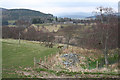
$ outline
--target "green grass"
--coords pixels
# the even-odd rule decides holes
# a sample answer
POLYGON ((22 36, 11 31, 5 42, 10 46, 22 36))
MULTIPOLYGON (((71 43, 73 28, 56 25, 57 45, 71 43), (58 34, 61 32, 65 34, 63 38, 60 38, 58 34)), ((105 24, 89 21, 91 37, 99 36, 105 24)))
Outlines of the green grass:
POLYGON ((22 40, 20 45, 18 44, 18 40, 8 39, 3 39, 2 42, 2 55, 3 61, 2 59, 3 63, 2 61, 3 64, 2 65, 3 69, 6 69, 6 71, 3 70, 3 77, 15 77, 14 75, 12 76, 10 74, 10 76, 5 73, 7 70, 10 70, 14 72, 16 70, 14 69, 19 69, 19 66, 26 67, 33 67, 33 60, 35 56, 36 58, 37 59, 42 58, 43 60, 44 56, 49 56, 51 54, 55 54, 58 50, 56 47, 52 48, 48 48, 40 45, 40 44, 28 41, 22 40))
MULTIPOLYGON (((104 57, 100 57, 102 58, 98 58, 97 60, 93 61, 92 61, 88 58, 87 58, 89 62, 89 69, 93 69, 96 68, 96 64, 98 60, 99 63, 98 67, 100 67, 98 68, 104 67, 105 64, 104 57)), ((108 60, 109 64, 112 64, 118 62, 119 57, 118 54, 119 53, 114 53, 113 56, 108 56, 108 60)))
MULTIPOLYGON (((2 59, 3 63, 2 61, 3 65, 2 63, 3 71, 3 78, 17 78, 21 77, 17 74, 15 74, 16 69, 17 70, 20 70, 19 66, 24 67, 22 68, 27 67, 33 67, 33 60, 35 56, 38 61, 40 57, 41 58, 43 59, 45 56, 49 56, 51 54, 56 54, 58 50, 56 47, 52 48, 48 48, 40 45, 39 43, 25 40, 21 40, 21 44, 19 46, 19 41, 14 39, 3 39, 2 42, 2 55, 3 61, 2 59), (11 74, 8 74, 9 73, 11 74)), ((82 74, 81 72, 73 72, 65 71, 67 70, 56 72, 58 71, 43 69, 38 69, 35 71, 41 72, 39 71, 43 71, 55 74, 55 75, 59 76, 63 74, 65 74, 69 76, 77 74, 82 74)), ((100 58, 94 61, 95 62, 91 61, 88 57, 88 61, 90 61, 89 65, 89 69, 97 68, 96 67, 96 61, 101 62, 99 61, 104 61, 104 57, 102 58, 100 58)), ((118 58, 118 54, 117 53, 113 55, 108 57, 108 61, 112 63, 116 62, 118 58)), ((100 73, 98 72, 94 73, 86 72, 84 74, 101 74, 112 75, 116 75, 118 74, 110 73, 100 73)), ((82 66, 85 68, 87 67, 82 66)))

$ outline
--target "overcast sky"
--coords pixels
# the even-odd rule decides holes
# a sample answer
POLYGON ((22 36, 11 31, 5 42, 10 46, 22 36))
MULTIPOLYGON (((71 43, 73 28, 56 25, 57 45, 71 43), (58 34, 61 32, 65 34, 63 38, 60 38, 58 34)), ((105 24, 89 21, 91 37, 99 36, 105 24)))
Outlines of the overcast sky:
POLYGON ((61 13, 65 13, 80 12, 90 12, 94 11, 96 7, 102 6, 107 7, 111 7, 115 9, 116 11, 118 7, 118 1, 120 0, 0 0, 0 7, 7 8, 7 9, 11 9, 18 8, 16 9, 22 8, 36 10, 46 13, 50 13, 56 15, 61 13))

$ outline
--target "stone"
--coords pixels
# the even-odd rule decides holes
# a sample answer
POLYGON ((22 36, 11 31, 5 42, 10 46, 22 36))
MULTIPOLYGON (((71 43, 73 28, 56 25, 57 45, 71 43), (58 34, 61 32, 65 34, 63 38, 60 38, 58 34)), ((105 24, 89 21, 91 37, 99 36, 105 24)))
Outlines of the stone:
POLYGON ((73 53, 67 53, 69 54, 64 54, 60 57, 65 58, 65 61, 64 59, 63 64, 67 66, 68 68, 68 66, 72 66, 79 62, 79 58, 77 54, 73 53))

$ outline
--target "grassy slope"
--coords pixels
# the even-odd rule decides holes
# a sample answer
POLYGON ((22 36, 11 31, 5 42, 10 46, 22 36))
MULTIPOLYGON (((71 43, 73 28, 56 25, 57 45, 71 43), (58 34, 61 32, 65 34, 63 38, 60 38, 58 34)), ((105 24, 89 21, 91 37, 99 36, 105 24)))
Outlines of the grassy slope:
MULTIPOLYGON (((22 40, 20 45, 18 45, 18 40, 8 39, 3 39, 2 43, 3 43, 2 49, 3 51, 3 70, 4 68, 3 73, 3 77, 12 78, 10 77, 15 77, 15 78, 19 76, 16 74, 7 74, 10 73, 14 73, 17 68, 17 70, 20 69, 19 66, 26 67, 33 67, 33 59, 35 56, 38 60, 41 56, 42 59, 44 56, 47 56, 51 54, 55 54, 58 51, 57 48, 53 47, 55 48, 47 48, 43 46, 39 46, 41 45, 35 42, 27 41, 23 40, 25 41, 22 40)), ((96 66, 96 59, 95 61, 91 61, 90 59, 89 69, 95 68, 96 66)), ((116 56, 110 55, 112 56, 108 59, 110 63, 111 61, 109 60, 115 61, 115 63, 118 57, 115 55, 116 56)), ((98 60, 100 63, 101 59, 103 58, 100 58, 100 60, 98 60)))
MULTIPOLYGON (((5 69, 6 70, 5 72, 8 72, 8 70, 12 71, 13 70, 14 72, 14 69, 18 69, 19 66, 26 67, 33 67, 33 59, 35 56, 38 60, 41 56, 42 59, 44 56, 47 56, 51 54, 55 54, 58 50, 55 48, 47 48, 43 46, 40 46, 40 44, 32 42, 26 41, 24 41, 22 40, 20 45, 18 45, 18 40, 8 39, 3 39, 2 44, 2 49, 3 53, 2 51, 3 65, 3 69, 5 69)), ((8 75, 5 73, 4 75, 4 70, 3 71, 3 77, 13 77, 15 76, 8 75)))

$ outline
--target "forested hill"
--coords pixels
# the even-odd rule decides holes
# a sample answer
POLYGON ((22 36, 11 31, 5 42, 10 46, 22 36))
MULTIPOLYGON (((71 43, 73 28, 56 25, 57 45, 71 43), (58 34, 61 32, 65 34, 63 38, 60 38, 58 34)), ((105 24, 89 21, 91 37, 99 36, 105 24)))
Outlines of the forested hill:
POLYGON ((51 14, 46 14, 38 11, 27 9, 7 9, 1 8, 2 10, 2 14, 3 20, 14 20, 23 19, 27 20, 25 19, 29 20, 27 19, 40 18, 44 18, 42 19, 47 18, 51 18, 54 16, 51 14))

